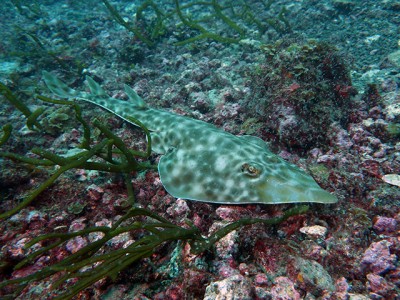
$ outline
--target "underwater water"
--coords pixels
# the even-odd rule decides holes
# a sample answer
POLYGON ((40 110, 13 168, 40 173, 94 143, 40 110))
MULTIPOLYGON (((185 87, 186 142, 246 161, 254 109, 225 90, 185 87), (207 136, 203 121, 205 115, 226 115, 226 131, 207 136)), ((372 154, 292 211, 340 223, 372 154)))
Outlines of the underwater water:
POLYGON ((94 1, 6 0, 0 8, 0 211, 0 298, 9 299, 398 299, 400 286, 399 254, 400 190, 400 2, 343 0, 303 1, 255 0, 251 1, 111 0, 94 1))

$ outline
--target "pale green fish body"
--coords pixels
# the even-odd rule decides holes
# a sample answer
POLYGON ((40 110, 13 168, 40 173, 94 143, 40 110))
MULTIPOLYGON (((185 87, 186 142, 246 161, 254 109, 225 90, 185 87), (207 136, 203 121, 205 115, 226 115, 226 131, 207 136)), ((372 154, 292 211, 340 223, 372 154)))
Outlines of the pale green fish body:
POLYGON ((157 153, 162 154, 158 167, 160 178, 163 185, 168 192, 175 197, 199 201, 227 204, 262 203, 267 204, 308 202, 327 203, 337 202, 337 198, 319 187, 312 177, 268 150, 266 143, 257 137, 249 136, 237 136, 233 135, 205 122, 163 111, 147 107, 142 99, 130 88, 125 85, 125 91, 129 97, 128 101, 111 98, 92 78, 86 77, 91 93, 78 92, 70 88, 49 73, 44 71, 44 79, 49 89, 54 93, 63 98, 75 98, 91 102, 102 107, 129 122, 128 117, 132 117, 143 123, 151 132, 153 150, 157 153))

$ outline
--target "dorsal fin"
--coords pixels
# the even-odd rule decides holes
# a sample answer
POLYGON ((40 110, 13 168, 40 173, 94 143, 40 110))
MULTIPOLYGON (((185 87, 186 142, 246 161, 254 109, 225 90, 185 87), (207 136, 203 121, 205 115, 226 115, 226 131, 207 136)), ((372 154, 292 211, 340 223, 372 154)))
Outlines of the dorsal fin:
POLYGON ((146 103, 145 102, 132 88, 125 84, 124 83, 124 88, 125 92, 134 106, 136 107, 143 108, 147 107, 146 103))
POLYGON ((91 92, 92 96, 104 98, 109 98, 109 96, 105 91, 92 77, 88 76, 86 76, 86 80, 91 92))

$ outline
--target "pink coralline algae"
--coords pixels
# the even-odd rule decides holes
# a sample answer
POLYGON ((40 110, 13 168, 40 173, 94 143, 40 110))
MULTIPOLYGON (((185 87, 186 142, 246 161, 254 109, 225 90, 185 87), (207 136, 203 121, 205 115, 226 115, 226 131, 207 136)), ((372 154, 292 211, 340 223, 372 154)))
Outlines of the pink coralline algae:
POLYGON ((81 249, 88 245, 88 241, 86 238, 78 236, 78 237, 75 238, 69 241, 66 245, 66 249, 71 253, 75 253, 79 251, 81 249))
POLYGON ((274 285, 271 290, 271 295, 272 299, 281 300, 300 300, 301 298, 299 292, 295 289, 294 284, 289 278, 281 276, 282 277, 277 277, 274 281, 274 285))
POLYGON ((203 300, 221 300, 225 299, 236 300, 247 300, 253 299, 251 284, 249 280, 241 275, 234 275, 230 277, 223 280, 219 281, 212 282, 207 286, 205 295, 203 300))
POLYGON ((396 299, 394 293, 395 286, 380 276, 375 274, 368 274, 367 277, 368 282, 367 285, 368 288, 371 293, 370 295, 372 299, 380 299, 380 296, 377 297, 373 294, 377 294, 381 296, 386 297, 386 299, 396 299))
POLYGON ((395 269, 395 263, 397 258, 395 254, 390 254, 390 248, 392 245, 392 243, 386 240, 381 240, 383 241, 375 242, 371 243, 370 247, 365 251, 361 261, 361 268, 365 270, 365 269, 370 271, 375 274, 381 275, 395 269))
POLYGON ((187 216, 190 211, 186 201, 181 199, 177 199, 176 202, 167 209, 167 212, 170 216, 175 217, 181 216, 182 217, 187 216))
POLYGON ((391 233, 395 232, 397 226, 397 222, 395 219, 386 217, 379 216, 375 218, 373 226, 374 231, 378 233, 391 233))
POLYGON ((254 284, 257 286, 268 286, 269 280, 265 273, 258 273, 260 274, 256 274, 256 276, 254 278, 254 284))
POLYGON ((100 187, 93 184, 87 188, 89 198, 94 201, 99 201, 104 193, 104 189, 103 189, 100 187))

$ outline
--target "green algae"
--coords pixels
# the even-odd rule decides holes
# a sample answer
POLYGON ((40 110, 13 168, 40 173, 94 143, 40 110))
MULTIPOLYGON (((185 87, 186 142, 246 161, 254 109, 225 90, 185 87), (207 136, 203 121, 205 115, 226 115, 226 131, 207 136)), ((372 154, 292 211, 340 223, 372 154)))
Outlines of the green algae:
MULTIPOLYGON (((164 13, 157 3, 151 0, 146 0, 137 8, 134 22, 130 22, 125 20, 114 6, 112 6, 108 0, 102 0, 105 6, 114 20, 136 36, 141 41, 148 47, 154 47, 161 37, 167 34, 170 29, 165 25, 169 22, 174 24, 176 19, 183 23, 175 29, 178 35, 186 36, 187 32, 192 31, 196 33, 193 37, 185 38, 175 43, 176 46, 181 46, 207 39, 227 44, 238 43, 249 35, 248 25, 255 25, 261 36, 269 27, 271 27, 281 34, 291 31, 290 21, 286 18, 287 11, 286 7, 282 7, 280 11, 276 16, 263 20, 256 17, 255 9, 246 1, 230 2, 213 0, 207 1, 196 1, 182 4, 179 0, 173 0, 174 8, 164 13), (231 35, 217 33, 210 28, 220 22, 225 24, 227 29, 232 31, 231 35), (209 13, 205 16, 197 19, 192 17, 196 14, 190 10, 197 7, 209 8, 209 13), (149 23, 144 16, 152 15, 152 19, 149 23), (211 23, 211 26, 200 24, 205 22, 211 23)), ((257 1, 263 6, 265 11, 268 11, 275 0, 257 1)))
POLYGON ((11 135, 12 130, 12 126, 11 124, 7 124, 2 127, 3 135, 0 139, 0 146, 1 146, 7 142, 11 135))
POLYGON ((40 115, 41 111, 38 111, 32 112, 27 105, 16 96, 7 86, 0 82, 0 92, 4 97, 7 100, 16 108, 26 117, 29 119, 29 123, 27 124, 30 129, 33 129, 33 126, 35 126, 39 129, 42 129, 41 128, 40 124, 36 121, 37 117, 40 115))
MULTIPOLYGON (((80 236, 83 237, 96 232, 101 233, 102 237, 86 246, 62 260, 24 277, 0 282, 0 288, 8 286, 15 286, 14 295, 18 294, 31 283, 52 278, 52 276, 59 275, 52 285, 52 289, 56 295, 54 299, 70 299, 83 290, 103 278, 108 277, 115 280, 118 274, 132 264, 155 253, 159 246, 166 242, 177 241, 186 241, 190 243, 192 254, 198 254, 210 249, 219 240, 230 232, 240 227, 260 223, 271 226, 279 224, 292 216, 307 212, 308 206, 298 206, 286 211, 282 216, 269 219, 243 219, 232 223, 217 231, 208 238, 204 238, 198 228, 189 224, 189 229, 174 224, 162 217, 146 209, 133 207, 123 216, 110 227, 104 226, 91 227, 75 232, 45 234, 33 239, 26 244, 26 250, 38 243, 46 241, 47 245, 29 255, 13 268, 17 270, 27 266, 43 255, 72 239, 80 236), (146 234, 128 246, 120 249, 104 253, 98 251, 113 238, 127 232, 136 232, 134 231, 146 232, 146 234), (144 222, 137 220, 140 217, 147 217, 148 221, 144 222), (69 283, 69 279, 77 279, 73 285, 69 283)), ((179 256, 179 246, 175 252, 175 256, 179 256)))
MULTIPOLYGON (((153 41, 143 33, 142 32, 138 27, 132 25, 128 22, 124 20, 124 19, 119 13, 110 3, 108 0, 101 0, 109 11, 111 15, 116 22, 121 25, 129 31, 133 33, 135 36, 149 47, 153 47, 154 45, 154 41, 153 41)), ((147 1, 138 9, 139 16, 142 16, 141 12, 148 6, 154 7, 156 8, 157 16, 161 16, 160 10, 158 9, 152 1, 147 1)), ((162 21, 161 20, 156 23, 162 23, 162 21)), ((154 33, 151 35, 154 36, 154 33)))
MULTIPOLYGON (((81 109, 77 104, 73 102, 53 99, 42 96, 38 96, 39 99, 50 103, 72 106, 74 108, 76 120, 82 125, 84 133, 82 142, 80 146, 81 150, 77 154, 67 157, 62 156, 40 148, 34 148, 30 151, 40 157, 38 158, 33 158, 6 151, 0 152, 0 157, 8 158, 14 160, 37 167, 41 166, 54 167, 55 169, 51 176, 25 197, 23 201, 18 204, 13 208, 0 214, 0 220, 8 218, 17 213, 22 209, 30 204, 40 194, 54 183, 62 174, 71 169, 82 169, 121 173, 129 173, 133 171, 140 171, 156 167, 147 162, 138 162, 136 157, 148 158, 151 153, 151 139, 149 131, 138 121, 131 119, 130 121, 135 123, 145 131, 148 141, 146 152, 132 150, 127 148, 122 140, 110 131, 107 127, 97 120, 93 120, 93 124, 106 138, 99 140, 96 144, 91 145, 92 138, 91 134, 92 130, 82 116, 81 109), (102 161, 92 161, 93 157, 102 161), (116 150, 112 150, 115 145, 116 150)), ((16 97, 8 93, 9 98, 24 111, 28 118, 27 123, 38 124, 37 127, 42 127, 36 122, 37 115, 33 113, 20 101, 16 101, 16 97), (33 120, 29 120, 33 114, 33 120)), ((3 144, 8 140, 11 134, 11 127, 7 126, 2 130, 5 132, 0 142, 3 144)), ((42 112, 44 108, 40 108, 36 111, 42 112)))

